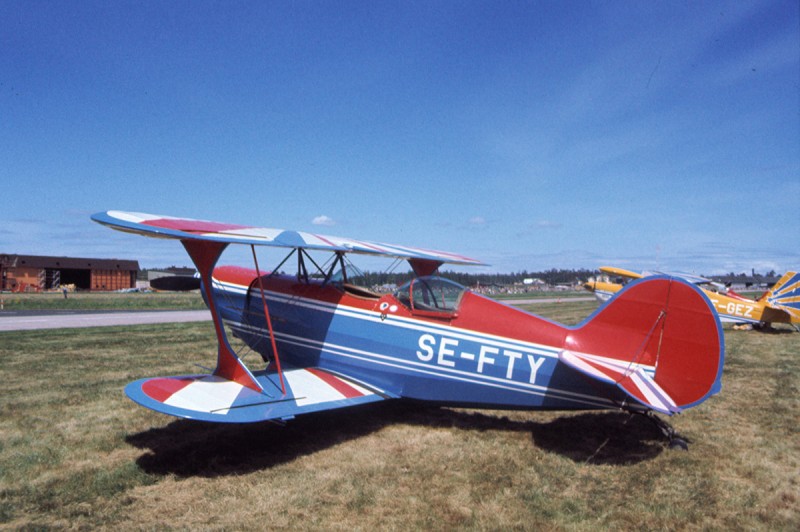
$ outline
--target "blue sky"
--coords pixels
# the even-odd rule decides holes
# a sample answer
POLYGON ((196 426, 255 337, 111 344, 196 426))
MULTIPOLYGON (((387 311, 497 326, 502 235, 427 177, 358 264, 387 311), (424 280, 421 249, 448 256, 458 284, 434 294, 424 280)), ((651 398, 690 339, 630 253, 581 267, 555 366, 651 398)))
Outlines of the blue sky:
POLYGON ((92 212, 120 209, 300 230, 459 252, 491 264, 488 272, 592 267, 609 264, 637 269, 659 268, 704 274, 800 269, 800 18, 797 0, 740 2, 541 1, 513 2, 436 1, 432 2, 188 2, 50 2, 0 1, 0 252, 138 259, 144 268, 189 263, 180 245, 110 231, 88 220, 92 212))

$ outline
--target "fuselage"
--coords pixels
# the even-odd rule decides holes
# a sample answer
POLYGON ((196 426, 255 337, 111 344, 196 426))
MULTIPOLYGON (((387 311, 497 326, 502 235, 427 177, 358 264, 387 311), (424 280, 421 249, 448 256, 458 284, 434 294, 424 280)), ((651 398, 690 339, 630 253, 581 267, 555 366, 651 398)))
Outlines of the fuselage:
MULTIPOLYGON (((400 397, 452 405, 509 408, 593 409, 614 407, 621 394, 614 387, 590 381, 559 362, 558 356, 573 328, 563 326, 463 289, 457 295, 448 285, 450 301, 435 301, 434 293, 423 293, 422 284, 411 285, 407 297, 402 293, 380 295, 358 288, 312 280, 299 282, 295 276, 272 275, 261 278, 282 367, 315 367, 349 376, 381 390, 391 397, 400 397)), ((252 349, 268 361, 273 358, 261 295, 255 271, 236 267, 218 267, 214 273, 214 297, 225 324, 252 349)))
POLYGON ((608 301, 612 296, 622 288, 622 284, 591 280, 583 284, 585 289, 591 291, 600 302, 608 301))

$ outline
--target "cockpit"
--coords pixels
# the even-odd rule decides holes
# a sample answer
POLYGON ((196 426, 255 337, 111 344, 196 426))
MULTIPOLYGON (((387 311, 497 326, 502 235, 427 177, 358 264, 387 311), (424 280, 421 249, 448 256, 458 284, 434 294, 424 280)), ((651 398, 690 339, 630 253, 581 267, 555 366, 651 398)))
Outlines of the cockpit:
POLYGON ((460 284, 438 276, 424 276, 415 278, 401 286, 395 291, 394 296, 398 301, 413 311, 444 313, 454 313, 457 309, 463 295, 467 289, 460 284))

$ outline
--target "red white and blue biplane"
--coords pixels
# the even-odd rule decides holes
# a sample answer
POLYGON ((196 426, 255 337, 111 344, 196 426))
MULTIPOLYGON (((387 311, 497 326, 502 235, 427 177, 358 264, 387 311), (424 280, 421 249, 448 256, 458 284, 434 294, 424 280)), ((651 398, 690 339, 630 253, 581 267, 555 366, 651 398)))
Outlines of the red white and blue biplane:
POLYGON ((450 253, 306 233, 111 210, 93 215, 92 220, 118 230, 154 237, 180 240, 200 273, 203 295, 212 315, 218 341, 217 368, 209 374, 148 378, 129 383, 125 392, 135 402, 159 412, 183 418, 219 422, 286 421, 300 414, 399 398, 433 402, 442 405, 498 409, 620 409, 649 415, 676 444, 685 447, 668 425, 651 413, 674 414, 699 404, 720 390, 724 359, 724 343, 719 320, 707 297, 693 285, 673 277, 650 277, 630 284, 578 326, 564 326, 480 295, 435 274, 441 265, 478 265, 478 261, 450 253), (378 294, 348 282, 348 255, 361 254, 409 261, 414 277, 391 294, 378 294), (221 254, 230 243, 250 246, 254 263, 253 269, 216 265, 221 254), (255 246, 286 248, 288 255, 270 274, 260 270, 255 246), (260 368, 248 368, 229 343, 226 326, 264 361, 260 368), (329 253, 329 263, 320 267, 310 252, 329 253), (290 260, 298 267, 294 275, 276 273, 290 260))

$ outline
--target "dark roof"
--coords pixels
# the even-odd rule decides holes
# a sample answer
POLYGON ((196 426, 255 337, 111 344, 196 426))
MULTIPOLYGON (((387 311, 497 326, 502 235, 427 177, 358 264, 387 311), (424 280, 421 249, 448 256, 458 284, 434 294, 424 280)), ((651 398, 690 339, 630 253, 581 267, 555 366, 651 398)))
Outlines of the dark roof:
POLYGON ((6 254, 0 254, 0 265, 7 268, 30 267, 28 268, 75 269, 114 270, 139 271, 139 266, 138 261, 132 260, 62 257, 6 254))
POLYGON ((709 278, 714 281, 726 284, 762 285, 774 285, 781 277, 780 275, 776 276, 754 275, 756 276, 728 275, 721 275, 719 276, 713 276, 709 278))
POLYGON ((196 268, 184 267, 178 267, 173 266, 165 268, 156 268, 148 270, 152 272, 163 273, 167 273, 173 275, 186 275, 190 276, 197 272, 196 268))

